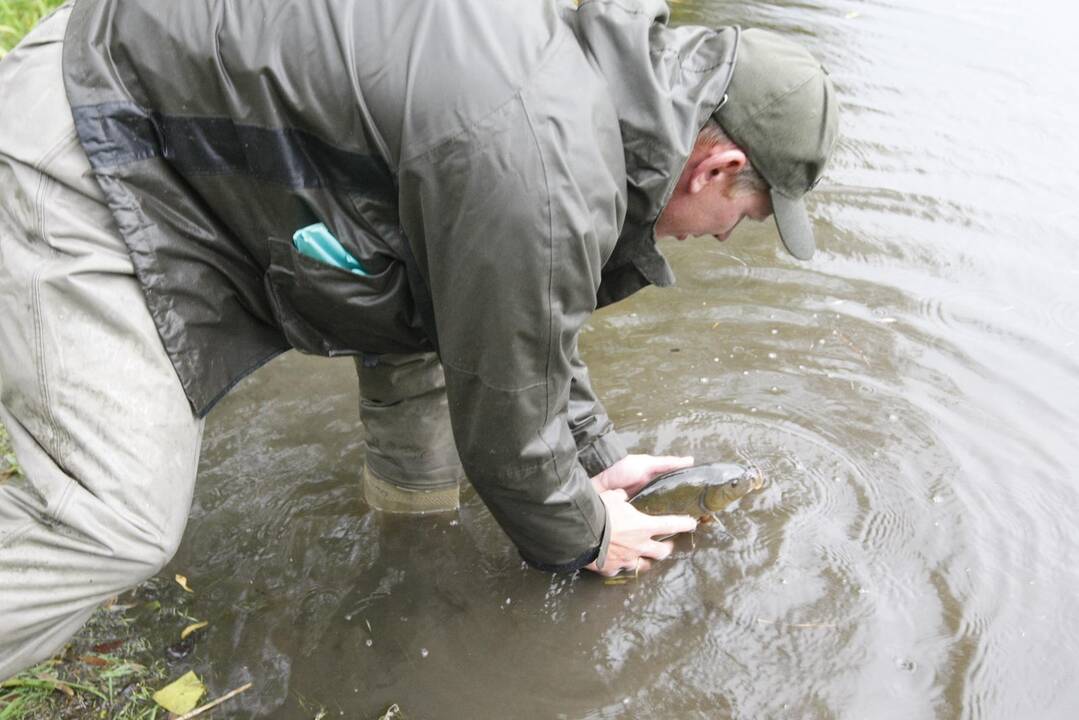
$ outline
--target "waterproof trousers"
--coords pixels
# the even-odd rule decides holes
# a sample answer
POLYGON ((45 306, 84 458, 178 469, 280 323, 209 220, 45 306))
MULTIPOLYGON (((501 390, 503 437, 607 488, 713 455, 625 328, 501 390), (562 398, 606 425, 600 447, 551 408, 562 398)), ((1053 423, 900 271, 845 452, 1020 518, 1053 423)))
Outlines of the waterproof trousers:
MULTIPOLYGON (((0 681, 58 651, 102 601, 157 573, 172 557, 182 537, 193 494, 203 423, 192 411, 147 310, 128 254, 75 135, 61 76, 62 43, 69 10, 65 6, 46 19, 0 62, 0 367, 0 421, 7 429, 24 477, 0 479, 0 681)), ((409 491, 437 489, 444 505, 451 487, 454 506, 460 469, 449 428, 441 368, 433 355, 372 357, 357 363, 361 384, 361 409, 370 448, 367 474, 409 491)))

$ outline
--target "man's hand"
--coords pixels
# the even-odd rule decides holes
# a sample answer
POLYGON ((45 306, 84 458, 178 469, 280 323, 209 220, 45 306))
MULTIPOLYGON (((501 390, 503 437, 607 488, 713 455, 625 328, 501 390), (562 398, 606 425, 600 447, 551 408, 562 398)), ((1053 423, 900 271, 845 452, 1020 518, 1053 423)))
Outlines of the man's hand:
POLYGON ((693 465, 693 457, 634 455, 628 455, 606 470, 591 478, 596 491, 601 494, 608 490, 623 489, 631 498, 646 484, 657 475, 693 465))
POLYGON ((654 541, 654 536, 666 536, 694 530, 697 524, 696 519, 690 516, 680 515, 652 516, 642 513, 629 504, 626 491, 622 489, 614 489, 601 492, 601 498, 607 509, 611 535, 606 558, 602 569, 594 562, 584 568, 608 577, 613 577, 623 570, 642 571, 651 567, 651 561, 666 558, 673 549, 673 541, 654 541))

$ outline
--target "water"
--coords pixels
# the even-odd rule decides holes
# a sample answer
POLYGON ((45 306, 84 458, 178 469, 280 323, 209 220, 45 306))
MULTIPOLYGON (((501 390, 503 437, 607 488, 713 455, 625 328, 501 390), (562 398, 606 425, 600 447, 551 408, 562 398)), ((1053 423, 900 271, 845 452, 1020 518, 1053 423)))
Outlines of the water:
POLYGON ((1071 3, 794 1, 675 4, 676 21, 770 27, 795 35, 828 65, 844 103, 843 140, 812 207, 822 250, 810 264, 783 256, 770 223, 740 229, 726 245, 700 239, 664 246, 680 280, 675 290, 650 290, 596 315, 581 340, 596 386, 629 444, 638 451, 754 461, 770 478, 765 488, 636 581, 607 586, 594 577, 552 577, 526 569, 473 493, 455 517, 393 520, 371 514, 357 496, 363 446, 351 363, 287 356, 250 379, 210 417, 192 520, 174 567, 197 585, 197 614, 212 621, 200 647, 201 671, 220 693, 252 679, 256 688, 231 704, 236 718, 373 717, 396 701, 410 718, 1079 718, 1079 535, 1073 518, 1079 496, 1079 288, 1079 133, 1079 54, 1070 43, 1079 13, 1071 3))

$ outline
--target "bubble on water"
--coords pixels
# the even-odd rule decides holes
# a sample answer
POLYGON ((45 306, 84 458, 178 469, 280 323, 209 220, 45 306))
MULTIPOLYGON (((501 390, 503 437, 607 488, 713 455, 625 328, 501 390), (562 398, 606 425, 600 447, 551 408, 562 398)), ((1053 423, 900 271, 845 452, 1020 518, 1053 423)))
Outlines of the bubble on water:
POLYGON ((771 359, 777 359, 778 355, 774 352, 769 352, 768 354, 768 358, 771 359))
POLYGON ((420 651, 420 655, 423 659, 424 658, 428 657, 429 653, 429 651, 425 648, 421 648, 420 651))
POLYGON ((779 331, 777 331, 779 330, 774 328, 770 331, 772 335, 777 335, 779 331))
POLYGON ((755 407, 751 407, 750 411, 751 413, 755 413, 757 412, 757 408, 755 407))
POLYGON ((777 386, 773 386, 769 389, 774 393, 778 393, 779 391, 778 387, 777 386))
POLYGON ((896 664, 899 669, 912 674, 917 668, 917 664, 913 660, 906 658, 896 658, 896 664))
POLYGON ((718 357, 714 357, 713 361, 715 362, 719 362, 720 360, 720 358, 718 357))
POLYGON ((709 382, 708 378, 704 377, 701 377, 700 379, 700 383, 705 384, 706 384, 709 382))
POLYGON ((373 645, 373 640, 369 638, 365 640, 365 643, 366 647, 372 647, 373 645))
POLYGON ((943 502, 943 497, 939 494, 935 494, 932 498, 932 502, 936 504, 939 504, 943 502))
POLYGON ((841 478, 838 476, 834 476, 833 478, 833 482, 837 483, 841 482, 841 478))
POLYGON ((750 374, 748 370, 744 370, 742 374, 745 376, 747 376, 750 374))
POLYGON ((894 422, 898 420, 898 416, 895 414, 889 414, 888 417, 889 421, 890 421, 894 422))
POLYGON ((505 605, 510 605, 512 601, 510 597, 507 597, 504 602, 505 605))

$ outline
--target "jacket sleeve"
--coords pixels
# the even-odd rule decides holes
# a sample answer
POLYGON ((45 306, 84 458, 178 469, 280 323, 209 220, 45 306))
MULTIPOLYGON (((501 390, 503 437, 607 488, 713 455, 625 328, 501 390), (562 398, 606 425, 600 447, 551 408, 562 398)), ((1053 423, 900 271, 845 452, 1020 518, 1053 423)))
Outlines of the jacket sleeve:
MULTIPOLYGON (((469 480, 527 562, 544 569, 567 571, 604 558, 609 529, 605 508, 578 459, 577 438, 600 438, 608 433, 605 421, 582 411, 592 395, 575 351, 578 331, 594 309, 603 261, 616 240, 620 197, 614 177, 621 167, 600 168, 611 159, 583 137, 575 148, 548 136, 552 129, 536 121, 525 98, 519 95, 473 128, 402 164, 398 182, 402 225, 430 295, 457 448, 469 480)), ((598 458, 597 446, 585 454, 598 458)))
POLYGON ((571 363, 572 375, 568 412, 570 427, 577 447, 578 461, 590 477, 595 476, 626 456, 627 452, 605 410, 591 386, 587 367, 580 358, 578 353, 574 353, 571 363))

